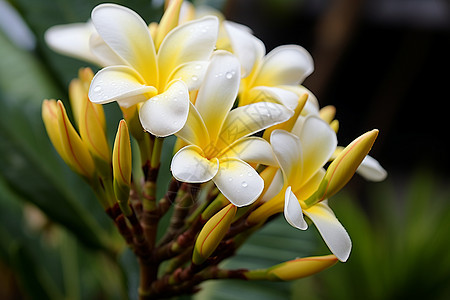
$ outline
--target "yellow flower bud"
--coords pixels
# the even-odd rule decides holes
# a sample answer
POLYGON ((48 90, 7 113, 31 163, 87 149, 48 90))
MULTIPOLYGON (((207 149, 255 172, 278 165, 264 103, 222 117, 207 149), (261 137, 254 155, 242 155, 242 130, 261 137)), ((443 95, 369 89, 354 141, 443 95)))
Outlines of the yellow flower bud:
POLYGON ((338 260, 336 256, 332 255, 327 255, 325 256, 321 256, 302 258, 286 262, 272 267, 268 269, 266 275, 266 279, 274 281, 285 281, 294 280, 310 276, 326 269, 334 265, 338 260))
POLYGON ((57 109, 57 105, 56 100, 53 99, 49 100, 45 99, 42 104, 42 117, 48 135, 53 145, 58 153, 61 157, 67 164, 72 165, 71 161, 66 155, 65 151, 63 147, 60 133, 58 123, 57 109))
POLYGON ((333 120, 335 116, 336 112, 336 108, 334 106, 330 105, 329 105, 322 108, 319 113, 320 118, 324 120, 326 122, 330 124, 333 120))
POLYGON ((227 232, 233 220, 237 210, 236 206, 230 204, 224 208, 217 213, 212 217, 207 222, 202 229, 197 238, 194 248, 192 260, 194 264, 201 264, 212 254, 219 244, 227 232))
POLYGON ((318 191, 304 202, 309 206, 313 205, 314 203, 319 202, 332 196, 342 189, 345 185, 352 177, 364 158, 370 150, 378 134, 378 130, 375 129, 362 135, 356 139, 340 152, 333 162, 329 166, 323 179, 319 186, 318 191))
POLYGON ((119 202, 123 203, 128 201, 129 195, 131 178, 132 168, 132 158, 130 140, 127 124, 125 120, 121 120, 118 127, 117 133, 115 139, 113 151, 113 157, 112 161, 113 165, 114 187, 114 192, 119 202))
POLYGON ((78 134, 70 122, 63 104, 59 99, 57 105, 57 121, 59 129, 61 142, 66 156, 70 166, 78 173, 89 179, 92 179, 95 172, 94 162, 89 152, 87 147, 83 142, 78 134))
POLYGON ((104 162, 109 166, 111 161, 111 155, 110 148, 108 144, 106 135, 101 122, 101 119, 98 114, 94 107, 93 103, 89 101, 85 101, 82 106, 82 114, 79 120, 79 129, 81 137, 83 141, 87 146, 92 155, 97 158, 104 162))

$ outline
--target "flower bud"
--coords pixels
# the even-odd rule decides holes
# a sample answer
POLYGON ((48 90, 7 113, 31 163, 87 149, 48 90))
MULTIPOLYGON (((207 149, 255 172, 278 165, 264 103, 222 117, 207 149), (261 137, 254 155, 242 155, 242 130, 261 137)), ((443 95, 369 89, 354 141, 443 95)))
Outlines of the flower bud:
POLYGON ((334 106, 330 105, 323 107, 319 112, 320 118, 324 120, 326 122, 330 124, 333 120, 335 116, 336 112, 336 108, 334 106))
POLYGON ((48 135, 54 147, 63 160, 69 165, 72 164, 71 160, 67 157, 65 151, 63 147, 60 133, 58 123, 57 109, 58 109, 56 100, 53 99, 49 100, 45 99, 42 104, 42 117, 48 135))
POLYGON ((309 198, 304 202, 309 206, 313 205, 314 203, 319 202, 332 196, 344 187, 346 183, 350 180, 361 163, 370 150, 378 134, 378 130, 375 129, 362 135, 356 139, 345 148, 342 151, 329 166, 324 177, 321 182, 317 191, 309 198))
POLYGON ((112 162, 113 166, 114 186, 114 192, 116 196, 120 203, 127 203, 129 196, 130 186, 131 182, 132 164, 132 158, 130 140, 127 124, 125 120, 121 120, 118 127, 117 133, 115 139, 113 150, 113 155, 112 162))
POLYGON ((274 281, 288 281, 302 278, 313 275, 330 267, 338 261, 337 257, 333 255, 327 255, 325 256, 321 256, 302 258, 293 260, 279 264, 265 270, 260 270, 250 271, 244 274, 248 279, 262 279, 274 281))
POLYGON ((237 210, 236 206, 230 204, 221 210, 208 220, 208 221, 204 226, 198 236, 194 248, 193 255, 192 259, 193 263, 198 265, 202 263, 212 254, 219 244, 227 232, 233 220, 237 210))
POLYGON ((83 141, 87 146, 92 155, 96 158, 102 161, 108 165, 106 166, 110 166, 111 158, 110 148, 108 144, 106 135, 102 125, 98 114, 94 107, 95 104, 89 101, 85 101, 82 107, 82 114, 79 120, 80 121, 79 126, 80 135, 83 141))
POLYGON ((57 124, 59 129, 61 142, 68 164, 78 173, 89 179, 92 179, 95 172, 94 162, 87 147, 83 142, 71 123, 66 113, 63 103, 58 99, 57 106, 57 124))

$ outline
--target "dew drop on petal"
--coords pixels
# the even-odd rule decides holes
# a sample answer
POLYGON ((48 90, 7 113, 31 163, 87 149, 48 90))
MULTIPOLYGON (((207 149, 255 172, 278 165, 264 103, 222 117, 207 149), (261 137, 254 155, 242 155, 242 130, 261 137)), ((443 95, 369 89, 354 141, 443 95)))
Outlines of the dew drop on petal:
POLYGON ((193 81, 197 81, 198 80, 198 76, 194 75, 191 77, 193 81))
POLYGON ((234 178, 230 177, 229 176, 228 181, 232 182, 230 181, 233 181, 233 179, 234 178))
POLYGON ((95 85, 94 92, 99 93, 102 89, 103 88, 99 85, 97 85, 96 87, 95 85))
POLYGON ((241 184, 242 187, 246 188, 248 185, 249 184, 245 181, 244 180, 241 184))
POLYGON ((227 79, 231 79, 233 76, 232 72, 227 72, 225 75, 225 76, 227 79))
POLYGON ((251 172, 249 172, 247 173, 248 177, 252 177, 253 175, 253 173, 251 172))
POLYGON ((202 68, 202 65, 198 64, 196 66, 195 64, 195 69, 199 70, 200 69, 202 68))

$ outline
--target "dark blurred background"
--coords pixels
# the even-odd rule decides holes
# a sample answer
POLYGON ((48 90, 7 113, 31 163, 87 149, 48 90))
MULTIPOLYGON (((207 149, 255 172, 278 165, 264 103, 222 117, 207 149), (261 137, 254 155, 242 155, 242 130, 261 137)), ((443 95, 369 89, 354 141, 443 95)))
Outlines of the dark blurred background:
POLYGON ((380 134, 372 153, 393 175, 409 172, 417 165, 428 165, 446 178, 450 160, 445 147, 448 134, 448 102, 450 98, 448 91, 450 60, 450 0, 320 0, 242 1, 232 0, 227 2, 225 13, 229 19, 248 25, 266 45, 268 51, 282 44, 299 44, 311 52, 315 62, 315 71, 304 83, 318 98, 322 106, 331 104, 336 106, 340 127, 339 137, 341 145, 345 145, 358 135, 373 128, 380 128, 380 134))

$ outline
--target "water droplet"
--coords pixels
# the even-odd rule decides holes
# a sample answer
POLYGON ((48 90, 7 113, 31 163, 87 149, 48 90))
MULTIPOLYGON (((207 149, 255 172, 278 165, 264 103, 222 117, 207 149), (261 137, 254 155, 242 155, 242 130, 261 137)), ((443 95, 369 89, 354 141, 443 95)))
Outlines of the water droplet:
POLYGON ((253 173, 251 172, 249 172, 247 173, 248 177, 252 177, 253 175, 253 173))
POLYGON ((234 178, 230 177, 229 176, 228 181, 232 182, 230 181, 233 181, 233 179, 234 178))
POLYGON ((245 175, 242 173, 238 176, 243 177, 245 175))
POLYGON ((225 75, 225 76, 227 79, 231 79, 233 76, 232 72, 227 72, 225 75))
POLYGON ((195 69, 199 70, 200 69, 202 68, 202 65, 198 64, 196 66, 195 64, 195 69))
POLYGON ((245 181, 244 180, 241 184, 242 187, 246 188, 248 185, 249 184, 245 181))
POLYGON ((172 102, 177 102, 179 100, 176 98, 171 99, 174 101, 172 102))
POLYGON ((197 81, 198 80, 198 76, 194 75, 191 77, 193 81, 197 81))
POLYGON ((98 85, 94 88, 94 92, 99 93, 102 89, 103 88, 99 85, 98 85))

